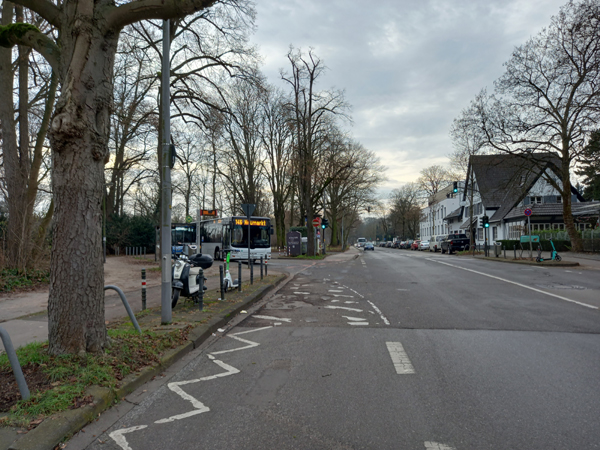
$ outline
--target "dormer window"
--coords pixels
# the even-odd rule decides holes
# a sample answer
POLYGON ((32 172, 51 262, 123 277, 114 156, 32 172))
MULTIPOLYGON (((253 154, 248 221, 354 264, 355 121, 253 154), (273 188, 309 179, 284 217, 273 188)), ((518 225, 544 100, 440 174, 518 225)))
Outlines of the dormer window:
POLYGON ((526 174, 523 174, 521 175, 520 186, 523 186, 525 184, 526 178, 526 174))
POLYGON ((557 197, 556 195, 556 202, 560 204, 562 204, 562 198, 559 194, 557 197))
POLYGON ((531 196, 531 203, 534 204, 542 204, 543 202, 543 197, 541 196, 531 196))

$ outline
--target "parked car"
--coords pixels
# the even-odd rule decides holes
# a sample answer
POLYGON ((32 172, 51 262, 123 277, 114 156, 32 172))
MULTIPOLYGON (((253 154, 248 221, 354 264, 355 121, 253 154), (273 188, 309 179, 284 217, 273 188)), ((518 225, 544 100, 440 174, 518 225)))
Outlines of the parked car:
POLYGON ((463 250, 468 247, 470 243, 470 239, 464 234, 449 234, 445 240, 441 242, 441 253, 443 254, 447 252, 450 254, 454 251, 459 251, 463 250))
POLYGON ((441 250, 441 242, 447 239, 447 235, 439 235, 441 236, 436 236, 434 237, 430 240, 429 251, 438 252, 436 251, 441 250))
POLYGON ((418 250, 423 251, 429 250, 430 246, 430 241, 426 240, 423 240, 419 243, 418 250))
POLYGON ((420 242, 421 242, 420 240, 416 240, 412 242, 410 249, 413 250, 418 250, 420 242))
POLYGON ((379 247, 384 247, 386 246, 386 242, 385 241, 381 241, 383 242, 380 242, 379 247))
POLYGON ((400 241, 395 241, 394 243, 393 241, 392 248, 399 248, 400 241))
POLYGON ((403 247, 405 249, 410 249, 412 245, 412 243, 415 241, 408 239, 410 240, 405 241, 405 243, 403 247))
POLYGON ((365 251, 369 250, 374 251, 374 246, 372 242, 368 242, 364 244, 364 251, 365 251))

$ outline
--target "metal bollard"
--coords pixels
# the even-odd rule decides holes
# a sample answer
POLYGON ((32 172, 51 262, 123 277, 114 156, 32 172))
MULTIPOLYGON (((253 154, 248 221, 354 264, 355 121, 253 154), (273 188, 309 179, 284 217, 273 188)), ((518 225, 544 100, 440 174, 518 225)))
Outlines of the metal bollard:
POLYGON ((264 268, 263 263, 263 256, 261 256, 260 261, 260 279, 263 280, 263 266, 264 268))
POLYGON ((238 292, 241 292, 242 290, 242 262, 240 261, 238 261, 238 292))
POLYGON ((252 286, 253 282, 253 265, 254 265, 252 260, 250 259, 249 258, 248 263, 250 270, 250 283, 252 286))
POLYGON ((265 260, 265 276, 268 276, 268 260, 265 260))
POLYGON ((223 301, 225 300, 224 283, 223 281, 224 271, 223 265, 219 265, 220 281, 220 288, 221 296, 220 300, 223 301))
POLYGON ((503 249, 504 259, 506 259, 506 250, 505 245, 503 245, 503 249))
POLYGON ((199 311, 203 311, 203 305, 204 287, 204 283, 205 279, 204 275, 203 270, 201 267, 199 270, 199 311))
POLYGON ((142 279, 142 310, 146 310, 146 269, 142 267, 141 271, 142 279))
POLYGON ((515 261, 517 259, 516 254, 516 243, 513 248, 514 250, 514 257, 515 261))

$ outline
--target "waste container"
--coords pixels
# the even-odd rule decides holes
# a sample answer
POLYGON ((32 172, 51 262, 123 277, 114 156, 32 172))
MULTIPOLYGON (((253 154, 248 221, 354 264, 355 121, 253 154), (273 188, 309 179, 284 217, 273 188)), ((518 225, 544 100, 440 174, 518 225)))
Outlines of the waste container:
POLYGON ((502 244, 497 242, 495 242, 494 245, 494 251, 495 257, 499 257, 501 256, 502 248, 502 244))

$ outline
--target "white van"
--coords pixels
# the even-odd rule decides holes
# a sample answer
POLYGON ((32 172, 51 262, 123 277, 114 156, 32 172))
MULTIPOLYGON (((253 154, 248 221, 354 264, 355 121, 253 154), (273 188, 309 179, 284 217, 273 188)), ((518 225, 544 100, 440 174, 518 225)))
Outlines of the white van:
POLYGON ((358 248, 362 248, 365 244, 367 242, 366 238, 360 237, 362 238, 358 238, 357 241, 356 245, 358 248))

